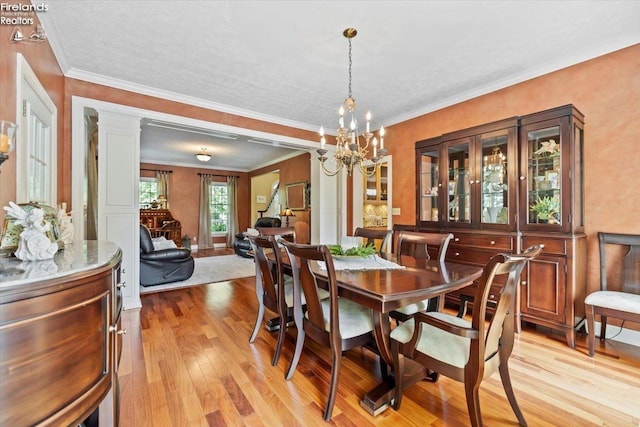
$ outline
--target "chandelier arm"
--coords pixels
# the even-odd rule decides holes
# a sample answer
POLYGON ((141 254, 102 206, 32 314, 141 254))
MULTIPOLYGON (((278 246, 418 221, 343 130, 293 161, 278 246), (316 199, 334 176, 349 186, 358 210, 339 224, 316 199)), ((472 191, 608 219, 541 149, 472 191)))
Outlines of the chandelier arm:
POLYGON ((338 167, 339 168, 334 171, 332 171, 328 170, 324 164, 324 163, 325 162, 321 163, 322 168, 326 176, 334 176, 338 174, 342 170, 342 166, 338 167))
POLYGON ((363 176, 367 177, 371 177, 375 175, 375 174, 379 168, 379 163, 375 163, 371 165, 365 166, 361 163, 360 162, 359 167, 360 171, 363 176), (372 165, 374 167, 370 169, 369 169, 372 165))
POLYGON ((342 169, 342 162, 335 171, 330 171, 325 165, 325 163, 327 159, 322 153, 318 159, 320 161, 323 172, 328 176, 334 176, 338 174, 342 169))

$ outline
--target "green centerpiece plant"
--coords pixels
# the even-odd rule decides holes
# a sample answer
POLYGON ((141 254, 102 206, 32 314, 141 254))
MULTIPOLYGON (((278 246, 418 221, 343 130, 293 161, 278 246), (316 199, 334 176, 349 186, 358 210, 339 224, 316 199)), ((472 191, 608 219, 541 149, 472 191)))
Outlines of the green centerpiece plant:
POLYGON ((332 255, 336 256, 347 256, 364 257, 373 255, 376 253, 376 249, 374 245, 369 244, 367 245, 363 245, 346 249, 345 249, 340 245, 328 245, 329 250, 332 255))

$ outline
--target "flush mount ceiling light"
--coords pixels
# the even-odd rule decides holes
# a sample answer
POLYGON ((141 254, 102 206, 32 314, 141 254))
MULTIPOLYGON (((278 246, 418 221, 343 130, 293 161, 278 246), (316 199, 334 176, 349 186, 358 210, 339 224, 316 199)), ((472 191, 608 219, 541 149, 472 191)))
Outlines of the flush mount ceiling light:
POLYGON ((202 149, 201 153, 196 154, 196 157, 199 161, 204 162, 208 162, 211 158, 212 156, 206 152, 207 150, 207 148, 202 146, 201 151, 202 149))

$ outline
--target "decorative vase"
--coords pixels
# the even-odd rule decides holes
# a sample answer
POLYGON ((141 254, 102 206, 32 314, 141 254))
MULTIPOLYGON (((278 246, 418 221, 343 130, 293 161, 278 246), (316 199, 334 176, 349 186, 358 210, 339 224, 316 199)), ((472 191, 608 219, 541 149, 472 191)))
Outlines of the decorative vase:
POLYGON ((488 209, 489 219, 488 223, 497 223, 497 219, 498 215, 500 212, 501 208, 499 207, 490 207, 486 209, 488 209))

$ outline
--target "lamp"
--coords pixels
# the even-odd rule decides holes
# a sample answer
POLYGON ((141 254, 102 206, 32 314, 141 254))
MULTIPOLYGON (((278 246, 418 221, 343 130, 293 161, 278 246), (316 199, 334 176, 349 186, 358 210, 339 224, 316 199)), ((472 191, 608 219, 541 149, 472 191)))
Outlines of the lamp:
POLYGON ((212 156, 206 152, 207 150, 207 148, 206 147, 202 147, 202 152, 197 154, 196 153, 196 157, 199 161, 204 162, 208 162, 211 158, 212 156))
POLYGON ((161 194, 161 195, 158 196, 157 200, 159 204, 161 209, 166 209, 166 206, 167 200, 166 196, 161 194))
POLYGON ((15 130, 17 129, 17 125, 11 122, 0 120, 0 165, 9 158, 9 153, 13 151, 15 147, 14 141, 15 139, 15 130))
POLYGON ((289 227, 289 217, 294 217, 296 216, 291 209, 287 207, 287 208, 283 210, 280 214, 281 217, 285 217, 286 219, 286 227, 289 227))
POLYGON ((379 132, 380 144, 378 149, 378 141, 370 130, 371 111, 365 115, 366 125, 365 133, 359 134, 358 123, 356 116, 356 107, 351 88, 352 76, 351 68, 352 64, 352 46, 351 41, 357 34, 357 30, 353 28, 347 28, 342 33, 348 39, 349 79, 349 91, 348 96, 339 110, 339 125, 336 138, 336 151, 333 158, 338 169, 331 171, 325 165, 327 159, 326 155, 324 129, 320 128, 320 136, 321 148, 317 150, 323 171, 326 175, 331 176, 338 174, 344 167, 350 176, 357 165, 363 175, 370 176, 375 174, 381 163, 381 158, 386 155, 387 151, 384 147, 384 127, 380 128, 379 132), (345 128, 344 113, 349 115, 349 127, 345 128), (374 167, 366 168, 363 163, 371 159, 374 167), (372 147, 372 157, 368 160, 367 156, 370 143, 372 147))

